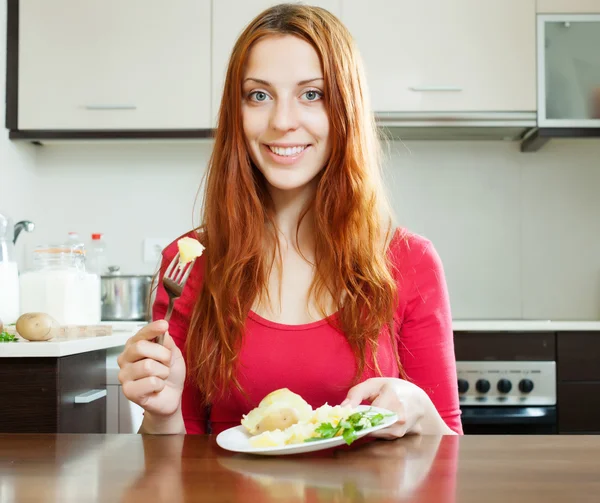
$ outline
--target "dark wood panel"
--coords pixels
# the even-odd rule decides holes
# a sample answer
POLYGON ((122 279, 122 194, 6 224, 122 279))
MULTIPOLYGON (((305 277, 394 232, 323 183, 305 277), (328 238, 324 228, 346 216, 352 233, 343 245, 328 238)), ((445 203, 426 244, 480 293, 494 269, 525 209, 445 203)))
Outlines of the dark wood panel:
POLYGON ((16 130, 12 129, 9 133, 10 140, 30 140, 41 145, 44 140, 70 139, 74 140, 89 139, 196 139, 209 139, 213 137, 215 130, 211 129, 161 130, 16 130))
POLYGON ((54 433, 58 431, 56 408, 58 392, 57 358, 39 358, 0 358, 0 432, 29 433, 54 433))
POLYGON ((577 382, 559 382, 557 389, 558 395, 558 425, 560 433, 593 432, 597 432, 600 428, 600 382, 581 383, 577 382))
POLYGON ((14 129, 18 127, 18 85, 19 63, 18 51, 19 31, 19 0, 7 0, 7 26, 6 81, 6 90, 5 101, 6 105, 5 116, 5 125, 7 129, 14 129))
POLYGON ((462 361, 554 361, 556 357, 556 335, 552 332, 466 332, 456 331, 454 335, 454 339, 456 359, 462 361))
POLYGON ((0 432, 15 433, 106 433, 106 397, 87 404, 74 404, 75 396, 93 389, 106 389, 106 352, 102 350, 59 358, 34 357, 30 358, 0 358, 0 432))
POLYGON ((596 332, 567 332, 558 334, 557 355, 557 365, 558 379, 561 381, 600 381, 600 333, 596 332))
POLYGON ((60 399, 58 412, 59 416, 59 432, 68 433, 106 433, 106 397, 86 404, 79 404, 74 402, 75 397, 90 390, 106 389, 106 351, 96 351, 60 358, 58 363, 59 367, 59 383, 60 399))

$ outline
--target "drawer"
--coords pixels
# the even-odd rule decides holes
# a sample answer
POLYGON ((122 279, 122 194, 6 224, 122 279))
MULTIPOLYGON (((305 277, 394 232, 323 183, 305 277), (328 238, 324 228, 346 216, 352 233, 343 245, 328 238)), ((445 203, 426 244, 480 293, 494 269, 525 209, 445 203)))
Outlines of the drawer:
POLYGON ((106 433, 106 411, 107 403, 106 372, 105 368, 106 356, 105 350, 86 353, 60 358, 58 362, 59 389, 58 406, 58 428, 60 433, 106 433))
POLYGON ((567 332, 558 334, 557 359, 558 381, 600 381, 600 333, 596 332, 584 332, 572 333, 567 332))
POLYGON ((600 382, 577 383, 575 382, 563 382, 558 384, 558 425, 560 433, 591 433, 600 431, 600 382))

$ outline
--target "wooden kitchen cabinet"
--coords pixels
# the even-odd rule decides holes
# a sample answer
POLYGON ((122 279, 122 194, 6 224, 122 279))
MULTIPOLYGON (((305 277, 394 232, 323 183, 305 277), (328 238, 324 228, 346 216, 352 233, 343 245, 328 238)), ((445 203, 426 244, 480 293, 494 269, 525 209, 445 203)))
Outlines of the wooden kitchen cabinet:
MULTIPOLYGON (((238 0, 219 0, 213 2, 212 25, 212 112, 213 126, 216 124, 228 62, 235 42, 237 38, 252 19, 266 9, 282 2, 273 0, 250 0, 242 2, 238 0)), ((325 8, 339 17, 341 12, 341 0, 313 0, 309 4, 325 8)))
POLYGON ((18 22, 18 71, 13 56, 9 55, 9 94, 18 79, 18 107, 8 103, 8 110, 17 110, 17 125, 8 125, 10 129, 31 130, 183 130, 210 127, 211 0, 172 0, 165 2, 158 0, 92 0, 83 2, 76 0, 9 0, 9 39, 15 33, 14 22, 18 22), (19 17, 15 21, 15 3, 19 17))
POLYGON ((560 433, 600 433, 600 332, 562 332, 557 335, 557 377, 558 421, 560 433))
POLYGON ((496 1, 466 0, 371 0, 367 2, 342 0, 342 19, 354 36, 365 62, 369 88, 374 110, 380 112, 531 112, 536 110, 536 0, 508 0, 496 1))
POLYGON ((106 433, 106 350, 99 350, 63 357, 20 357, 0 359, 0 432, 21 433, 106 433))
POLYGON ((600 13, 600 1, 596 0, 537 0, 537 13, 558 13, 577 14, 600 13))

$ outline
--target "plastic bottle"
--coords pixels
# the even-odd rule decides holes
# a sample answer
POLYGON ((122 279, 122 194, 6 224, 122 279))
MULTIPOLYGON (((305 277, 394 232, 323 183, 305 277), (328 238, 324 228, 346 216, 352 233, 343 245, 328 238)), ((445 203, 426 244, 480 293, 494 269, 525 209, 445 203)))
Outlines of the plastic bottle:
POLYGON ((101 233, 93 233, 91 236, 92 239, 88 251, 86 259, 86 271, 90 273, 96 274, 100 277, 107 274, 108 269, 107 264, 106 243, 101 233))

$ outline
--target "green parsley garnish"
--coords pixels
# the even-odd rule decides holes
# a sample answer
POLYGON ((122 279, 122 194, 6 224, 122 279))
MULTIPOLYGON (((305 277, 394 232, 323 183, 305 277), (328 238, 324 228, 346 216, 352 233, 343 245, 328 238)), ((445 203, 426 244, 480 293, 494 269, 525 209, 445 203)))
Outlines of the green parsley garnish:
POLYGON ((0 333, 0 342, 13 342, 17 340, 16 336, 9 333, 5 331, 1 332, 0 333))
POLYGON ((315 433, 318 435, 305 440, 305 442, 311 442, 320 440, 333 438, 341 434, 348 446, 357 439, 357 432, 376 426, 382 423, 386 417, 390 417, 393 415, 384 415, 380 413, 373 413, 370 409, 363 412, 358 412, 351 415, 347 418, 339 422, 338 426, 334 426, 330 423, 322 423, 315 429, 315 433))

